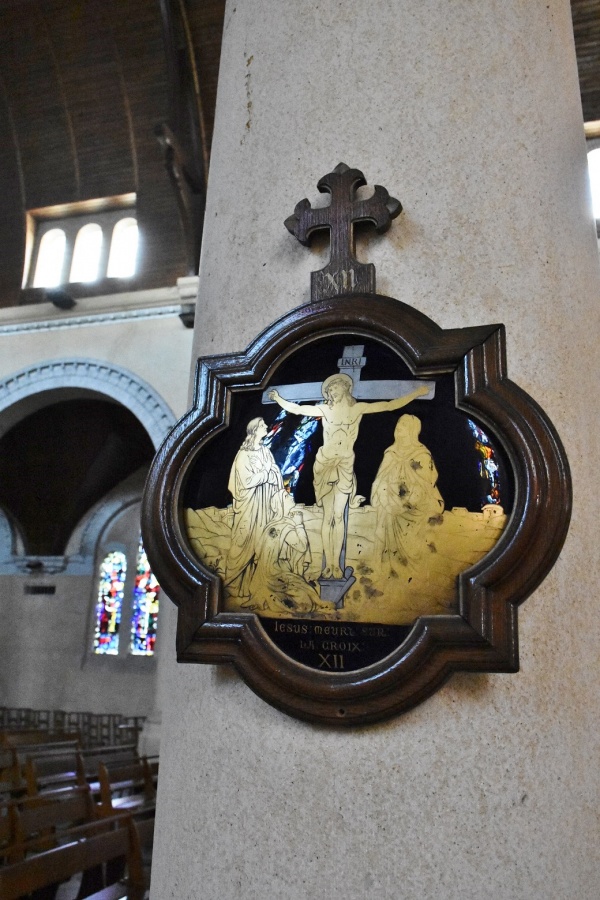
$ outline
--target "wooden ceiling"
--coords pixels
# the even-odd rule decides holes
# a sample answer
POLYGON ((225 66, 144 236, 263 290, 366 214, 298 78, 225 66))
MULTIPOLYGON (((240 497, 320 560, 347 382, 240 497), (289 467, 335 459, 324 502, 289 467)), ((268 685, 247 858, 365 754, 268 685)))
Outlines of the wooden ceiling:
MULTIPOLYGON (((167 63, 160 14, 173 0, 4 0, 0 4, 0 134, 0 194, 3 199, 3 215, 0 219, 0 306, 19 303, 25 244, 25 210, 133 192, 138 194, 138 217, 146 235, 144 263, 135 287, 149 287, 173 284, 177 276, 187 274, 184 241, 176 200, 154 130, 159 123, 168 121, 173 104, 173 82, 167 63)), ((205 153, 209 149, 212 131, 225 0, 183 0, 199 83, 205 153)), ((584 120, 600 120, 600 0, 571 0, 584 120)))
POLYGON ((584 122, 600 120, 600 0, 571 0, 572 13, 584 122))
MULTIPOLYGON (((3 214, 0 218, 0 307, 20 303, 25 247, 25 211, 136 192, 138 221, 144 237, 135 283, 71 286, 73 295, 173 285, 179 276, 188 274, 184 237, 177 201, 154 129, 172 118, 173 78, 167 62, 162 13, 169 2, 155 0, 2 0, 0 7, 0 157, 0 195, 3 199, 3 214)), ((201 88, 207 146, 210 146, 225 0, 187 0, 189 23, 201 88)))

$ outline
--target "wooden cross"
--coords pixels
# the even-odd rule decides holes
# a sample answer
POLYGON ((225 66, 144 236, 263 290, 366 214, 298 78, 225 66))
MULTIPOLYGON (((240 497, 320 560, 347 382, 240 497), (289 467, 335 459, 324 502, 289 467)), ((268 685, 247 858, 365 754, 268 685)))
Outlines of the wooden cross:
POLYGON ((304 245, 309 245, 312 234, 323 229, 329 229, 331 250, 329 263, 323 269, 311 273, 311 302, 349 293, 375 293, 376 287, 375 267, 372 263, 362 264, 356 259, 354 227, 356 223, 371 222, 379 233, 383 233, 390 227, 392 219, 399 215, 402 209, 401 203, 390 196, 387 190, 380 185, 376 185, 372 196, 364 200, 357 199, 355 195, 358 188, 367 184, 362 171, 340 163, 333 171, 320 179, 317 185, 319 192, 331 194, 331 204, 323 208, 312 208, 307 198, 297 204, 293 215, 286 219, 285 226, 304 245))
MULTIPOLYGON (((349 375, 353 381, 352 395, 355 399, 369 401, 394 399, 410 393, 420 386, 425 385, 429 388, 429 393, 419 398, 419 400, 432 400, 435 395, 435 382, 418 380, 379 380, 361 381, 361 371, 367 360, 363 355, 364 345, 344 346, 341 357, 337 362, 338 371, 349 375)), ((268 397, 270 390, 276 389, 284 399, 297 403, 308 402, 323 402, 322 382, 306 382, 284 385, 271 385, 262 393, 262 404, 276 403, 268 397)))

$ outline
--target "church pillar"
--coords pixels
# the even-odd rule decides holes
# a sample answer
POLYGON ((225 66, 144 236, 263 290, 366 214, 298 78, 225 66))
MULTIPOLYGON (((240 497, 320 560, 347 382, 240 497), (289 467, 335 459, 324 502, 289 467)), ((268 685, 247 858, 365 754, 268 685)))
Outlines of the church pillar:
POLYGON ((271 320, 309 299, 309 271, 323 266, 327 257, 300 246, 282 225, 300 198, 316 199, 315 182, 341 161, 363 170, 370 184, 382 183, 405 209, 388 234, 359 241, 359 257, 377 264, 378 291, 408 302, 446 328, 501 322, 506 325, 509 375, 546 408, 566 446, 573 472, 575 501, 570 537, 553 572, 520 610, 521 672, 515 675, 455 675, 436 695, 407 714, 382 725, 340 731, 295 721, 262 702, 226 667, 177 665, 174 650, 174 609, 162 624, 163 731, 152 900, 247 898, 468 898, 595 897, 600 860, 597 838, 598 721, 597 652, 599 636, 596 504, 591 488, 598 465, 598 259, 585 178, 585 150, 568 0, 472 3, 438 0, 356 3, 283 3, 278 0, 235 0, 227 5, 202 258, 195 349, 201 355, 239 351, 271 320))

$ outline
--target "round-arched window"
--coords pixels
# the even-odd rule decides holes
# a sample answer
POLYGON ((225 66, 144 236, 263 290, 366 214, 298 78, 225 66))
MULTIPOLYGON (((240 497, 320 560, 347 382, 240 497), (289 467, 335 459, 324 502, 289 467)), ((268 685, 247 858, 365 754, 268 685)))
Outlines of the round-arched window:
POLYGON ((62 276, 66 243, 66 234, 61 228, 53 228, 44 234, 40 242, 34 278, 32 287, 44 287, 51 288, 58 287, 62 282, 62 276))
POLYGON ((159 610, 159 602, 160 586, 150 568, 147 556, 140 537, 136 563, 136 573, 134 585, 130 634, 130 647, 129 652, 133 655, 152 656, 154 651, 159 610))
POLYGON ((92 282, 98 279, 100 260, 102 250, 103 238, 102 229, 98 223, 88 223, 78 231, 75 242, 69 280, 71 282, 92 282))
POLYGON ((118 655, 119 649, 119 633, 127 568, 127 561, 124 553, 114 549, 106 555, 100 566, 98 592, 95 615, 94 653, 99 654, 118 655))
POLYGON ((591 189, 594 218, 600 221, 600 146, 589 152, 587 156, 588 160, 588 167, 591 189))
POLYGON ((113 229, 110 248, 110 252, 107 269, 107 278, 126 278, 131 277, 135 274, 137 261, 138 239, 138 227, 136 219, 132 217, 127 217, 118 221, 113 229))

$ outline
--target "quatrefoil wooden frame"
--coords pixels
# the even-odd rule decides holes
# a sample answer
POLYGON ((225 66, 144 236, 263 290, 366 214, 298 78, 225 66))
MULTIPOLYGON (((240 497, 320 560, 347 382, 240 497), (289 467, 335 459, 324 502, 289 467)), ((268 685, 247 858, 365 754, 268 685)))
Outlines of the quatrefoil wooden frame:
POLYGON ((172 430, 157 454, 149 475, 143 509, 143 537, 151 564, 166 593, 178 606, 177 657, 180 662, 231 663, 257 694, 285 713, 314 722, 349 726, 373 722, 406 711, 435 692, 454 671, 516 672, 519 666, 517 608, 543 580, 559 554, 567 532, 571 507, 571 483, 566 455, 551 423, 537 403, 507 377, 504 327, 500 325, 444 330, 413 308, 397 300, 372 293, 353 293, 304 305, 288 313, 262 332, 243 354, 198 359, 193 407, 172 430), (404 642, 387 657, 358 671, 340 673, 315 671, 287 656, 269 638, 254 612, 223 612, 223 586, 219 577, 203 566, 190 548, 183 519, 183 493, 191 468, 201 463, 203 451, 228 426, 232 399, 237 393, 266 388, 279 365, 291 354, 326 335, 351 335, 369 337, 395 350, 418 379, 452 373, 455 384, 456 406, 488 426, 502 445, 511 466, 515 484, 515 498, 508 526, 492 551, 457 579, 457 614, 419 617, 404 642))

